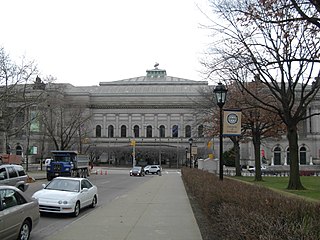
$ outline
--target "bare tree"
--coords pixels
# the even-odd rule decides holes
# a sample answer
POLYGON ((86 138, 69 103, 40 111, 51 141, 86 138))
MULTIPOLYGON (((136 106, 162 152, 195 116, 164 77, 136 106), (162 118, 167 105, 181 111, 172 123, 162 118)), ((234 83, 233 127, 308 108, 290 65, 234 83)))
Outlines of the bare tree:
POLYGON ((213 21, 213 29, 217 40, 210 52, 212 59, 207 59, 204 63, 210 74, 216 73, 221 79, 229 82, 236 81, 244 92, 252 96, 259 103, 259 107, 268 111, 278 114, 286 126, 287 137, 290 151, 290 174, 288 189, 304 189, 299 177, 298 136, 298 123, 313 116, 307 114, 307 107, 318 92, 320 87, 319 80, 319 62, 320 40, 317 26, 307 21, 287 21, 299 18, 299 13, 293 8, 288 8, 288 0, 269 2, 252 0, 248 1, 238 1, 234 2, 223 0, 221 1, 211 1, 213 12, 219 16, 219 23, 213 21), (248 83, 254 78, 258 79, 272 97, 267 101, 248 89, 248 83), (239 79, 239 72, 243 73, 239 79))
POLYGON ((5 52, 4 48, 0 48, 0 122, 1 120, 0 129, 2 137, 2 152, 5 152, 8 145, 9 138, 20 132, 25 128, 28 123, 28 118, 25 117, 25 110, 35 103, 37 97, 29 94, 33 86, 29 84, 34 80, 37 73, 37 67, 33 61, 28 61, 23 57, 20 64, 13 62, 9 55, 5 52))
POLYGON ((320 10, 320 1, 318 0, 290 0, 290 4, 291 2, 292 6, 289 5, 288 7, 293 7, 298 12, 301 17, 301 19, 290 19, 293 21, 305 20, 313 24, 319 28, 320 28, 320 20, 319 16, 320 10))
POLYGON ((86 136, 88 132, 88 120, 90 119, 90 115, 88 111, 86 111, 86 105, 81 103, 77 104, 68 104, 65 100, 63 94, 63 89, 58 87, 54 90, 48 90, 47 93, 46 99, 42 104, 40 113, 41 115, 41 121, 46 131, 47 136, 52 142, 55 149, 58 150, 77 149, 81 151, 82 144, 85 140, 86 136))
MULTIPOLYGON (((243 92, 236 83, 230 84, 228 88, 228 99, 226 103, 226 108, 235 109, 242 109, 242 121, 241 136, 229 136, 229 139, 233 142, 235 153, 235 158, 236 176, 241 176, 240 155, 240 140, 251 139, 253 143, 256 169, 255 174, 255 181, 262 181, 261 166, 261 150, 260 148, 262 139, 273 138, 278 138, 284 131, 284 127, 281 120, 278 115, 266 110, 258 108, 257 101, 250 95, 245 92, 243 92)), ((199 120, 204 122, 206 127, 205 130, 206 134, 210 136, 215 136, 219 134, 219 126, 220 122, 217 114, 219 110, 212 94, 212 89, 202 89, 198 91, 203 98, 195 104, 197 106, 195 110, 197 116, 202 116, 199 120)), ((271 95, 261 92, 261 84, 257 81, 248 86, 255 94, 263 95, 265 100, 271 95)))
MULTIPOLYGON (((282 121, 278 114, 268 110, 259 108, 260 103, 253 97, 245 91, 240 91, 242 90, 238 88, 234 88, 238 90, 238 94, 233 94, 233 101, 237 102, 237 106, 242 106, 242 127, 247 137, 249 136, 252 140, 254 148, 255 164, 255 181, 262 181, 261 166, 261 144, 262 140, 270 138, 276 139, 281 137, 285 132, 285 126, 282 121)), ((247 85, 247 89, 256 96, 257 94, 262 99, 263 99, 267 102, 272 97, 269 93, 260 82, 257 80, 247 85)))

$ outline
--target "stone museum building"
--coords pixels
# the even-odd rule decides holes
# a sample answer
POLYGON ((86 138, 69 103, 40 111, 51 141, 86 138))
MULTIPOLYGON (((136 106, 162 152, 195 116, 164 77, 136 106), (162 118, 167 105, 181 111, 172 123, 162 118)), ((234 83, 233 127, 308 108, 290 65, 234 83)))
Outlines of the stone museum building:
MULTIPOLYGON (((100 82, 99 86, 74 86, 70 84, 58 84, 50 83, 42 86, 38 78, 39 87, 32 88, 34 93, 45 89, 42 103, 49 113, 48 121, 54 131, 59 127, 55 120, 57 116, 56 106, 57 102, 68 104, 67 109, 71 106, 81 106, 89 118, 82 127, 87 134, 82 134, 79 144, 75 144, 70 148, 87 154, 93 152, 97 162, 119 165, 132 165, 134 161, 141 164, 161 164, 174 167, 179 167, 186 163, 186 159, 190 154, 190 146, 192 146, 192 154, 193 158, 207 156, 205 145, 206 140, 203 131, 203 127, 194 113, 195 101, 200 97, 199 88, 208 86, 208 81, 196 81, 168 76, 165 70, 155 68, 147 71, 145 76, 109 82, 100 82)), ((28 157, 29 162, 34 162, 38 159, 50 157, 50 150, 56 149, 50 138, 44 136, 40 133, 46 131, 41 122, 32 120, 29 133, 28 146, 25 134, 16 135, 7 140, 7 153, 26 155, 26 149, 35 149, 28 157)), ((36 114, 40 107, 33 106, 33 110, 29 111, 28 115, 36 114)))
MULTIPOLYGON (((73 135, 74 142, 68 148, 92 155, 97 164, 103 163, 116 165, 149 164, 159 164, 169 167, 179 167, 189 163, 190 152, 193 160, 206 159, 210 155, 218 158, 219 148, 218 137, 214 138, 205 135, 201 119, 195 112, 196 104, 202 97, 199 89, 209 88, 213 91, 213 86, 209 86, 207 81, 197 81, 168 76, 166 70, 160 69, 156 64, 154 69, 148 70, 144 76, 114 81, 100 82, 99 86, 74 86, 70 84, 43 83, 38 78, 29 95, 41 95, 41 102, 30 107, 20 118, 33 117, 29 128, 1 139, 2 143, 6 148, 7 153, 21 155, 30 162, 37 162, 41 159, 50 157, 50 151, 57 149, 52 140, 43 133, 51 129, 53 134, 62 125, 55 120, 61 115, 57 115, 58 103, 69 109, 78 106, 87 118, 80 126, 77 133, 73 135), (47 112, 47 117, 37 118, 40 107, 47 112), (47 130, 42 126, 47 123, 47 130), (214 144, 207 144, 212 140, 214 144)), ((300 165, 311 165, 319 161, 320 151, 319 145, 320 131, 320 117, 316 116, 301 123, 299 137, 300 165)), ((262 151, 261 156, 265 158, 269 165, 287 165, 289 161, 288 156, 289 148, 285 136, 281 139, 264 141, 261 146, 262 151)), ((254 155, 253 146, 250 141, 243 141, 241 145, 241 165, 254 165, 254 155)), ((319 112, 319 97, 310 105, 309 113, 319 112)), ((225 152, 234 145, 225 137, 224 148, 225 152)), ((19 117, 14 124, 19 124, 19 117)))

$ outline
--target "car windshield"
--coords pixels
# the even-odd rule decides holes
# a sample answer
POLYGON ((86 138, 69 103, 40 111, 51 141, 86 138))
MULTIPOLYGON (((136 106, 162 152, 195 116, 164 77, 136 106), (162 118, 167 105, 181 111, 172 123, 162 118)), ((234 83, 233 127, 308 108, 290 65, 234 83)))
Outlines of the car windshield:
POLYGON ((133 170, 138 171, 140 171, 141 168, 139 167, 134 167, 133 170))
POLYGON ((53 190, 68 191, 75 192, 79 192, 80 190, 80 182, 76 180, 62 179, 54 179, 44 188, 46 189, 53 190))

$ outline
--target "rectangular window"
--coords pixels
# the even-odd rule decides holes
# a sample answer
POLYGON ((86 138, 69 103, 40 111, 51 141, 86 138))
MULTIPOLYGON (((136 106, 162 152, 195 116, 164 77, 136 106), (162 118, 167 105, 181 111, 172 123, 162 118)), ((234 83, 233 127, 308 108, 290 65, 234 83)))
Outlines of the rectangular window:
POLYGON ((31 111, 30 114, 30 131, 35 132, 40 132, 40 125, 37 112, 35 111, 31 111))

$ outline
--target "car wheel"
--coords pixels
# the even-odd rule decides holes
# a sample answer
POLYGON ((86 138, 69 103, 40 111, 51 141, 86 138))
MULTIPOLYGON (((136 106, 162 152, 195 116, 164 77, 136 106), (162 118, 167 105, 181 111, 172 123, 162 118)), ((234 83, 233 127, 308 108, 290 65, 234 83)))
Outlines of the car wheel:
POLYGON ((24 186, 23 185, 19 185, 18 188, 20 190, 24 192, 24 186))
POLYGON ((157 174, 158 176, 160 172, 160 171, 158 169, 157 174))
POLYGON ((71 177, 77 177, 78 175, 77 171, 72 170, 71 175, 71 177))
POLYGON ((50 181, 52 180, 52 177, 51 176, 47 176, 47 180, 50 181))
POLYGON ((75 206, 73 214, 74 217, 77 217, 79 215, 80 211, 80 202, 78 201, 75 206))
POLYGON ((149 171, 146 171, 145 174, 149 174, 149 171))
POLYGON ((91 204, 91 208, 95 208, 97 203, 97 199, 96 194, 93 199, 91 204))
POLYGON ((18 240, 28 240, 30 236, 31 229, 31 225, 29 221, 27 220, 25 220, 22 225, 19 232, 18 240))

